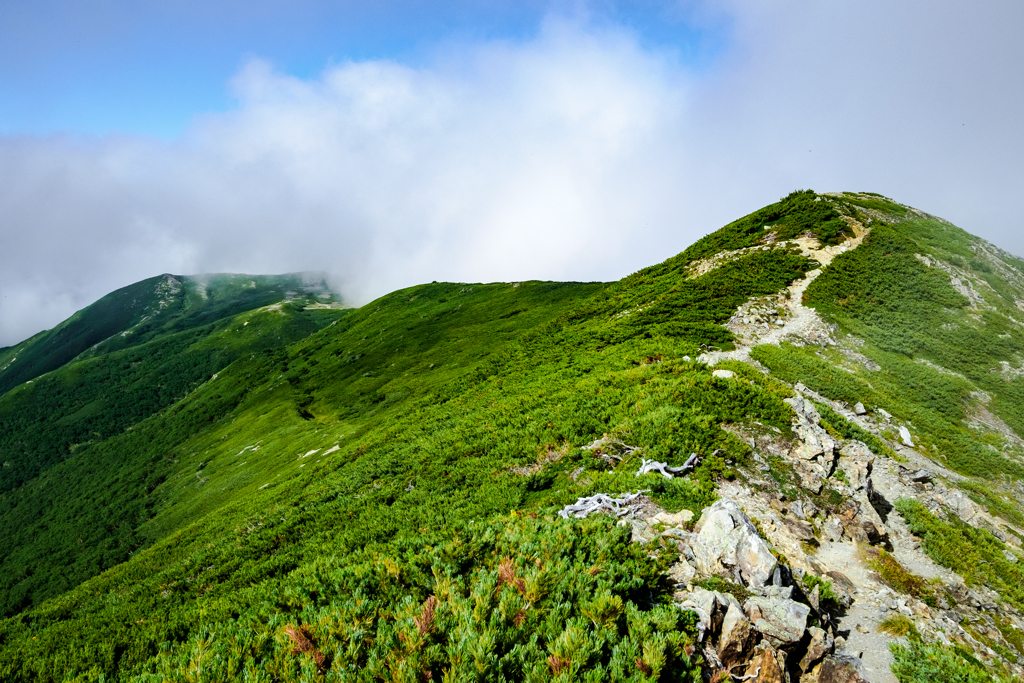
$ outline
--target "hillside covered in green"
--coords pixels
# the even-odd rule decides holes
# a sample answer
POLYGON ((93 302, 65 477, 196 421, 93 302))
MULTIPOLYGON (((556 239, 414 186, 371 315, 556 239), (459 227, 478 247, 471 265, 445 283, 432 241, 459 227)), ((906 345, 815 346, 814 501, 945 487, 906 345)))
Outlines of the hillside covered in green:
MULTIPOLYGON (((1012 313, 1024 296, 1018 266, 951 225, 876 196, 801 191, 711 234, 677 256, 614 283, 429 284, 400 290, 352 311, 313 305, 324 292, 258 284, 252 296, 183 278, 179 292, 146 302, 133 292, 102 300, 52 332, 0 353, 0 367, 18 355, 31 370, 11 375, 0 405, 0 546, 8 550, 0 561, 0 679, 8 681, 704 680, 694 614, 676 608, 665 571, 675 560, 671 543, 640 546, 614 518, 561 519, 555 512, 583 496, 645 491, 659 507, 701 515, 725 482, 748 482, 762 461, 733 425, 791 433, 796 381, 835 401, 868 403, 910 423, 929 455, 961 475, 971 495, 1015 523, 1021 515, 1012 499, 1024 470, 1013 430, 1021 430, 1024 336, 1012 313), (802 253, 795 237, 838 246, 855 235, 854 227, 870 229, 861 246, 837 256, 808 287, 803 299, 840 332, 860 339, 858 367, 838 347, 764 344, 750 351, 757 364, 730 360, 712 368, 701 356, 738 347, 728 325, 742 303, 778 295, 822 266, 802 253), (681 467, 695 452, 701 464, 685 478, 636 473, 644 459, 681 467), (949 275, 988 284, 956 287, 949 275)), ((822 408, 829 429, 892 449, 822 408)), ((821 511, 840 511, 843 501, 829 484, 811 497, 821 511)), ((767 476, 788 492, 796 478, 785 462, 771 461, 767 476)), ((144 281, 151 292, 169 285, 158 279, 144 281)))
MULTIPOLYGON (((125 560, 143 541, 134 534, 109 534, 107 528, 135 526, 149 505, 146 495, 162 477, 159 467, 140 469, 140 456, 122 454, 134 435, 127 433, 133 426, 178 401, 241 356, 294 343, 346 315, 320 277, 305 275, 267 276, 216 275, 193 278, 164 275, 116 291, 51 330, 15 347, 2 377, 8 384, 42 368, 57 368, 34 376, 0 397, 0 545, 12 549, 0 558, 1 613, 8 614, 72 587, 85 578, 125 560), (63 506, 76 508, 72 524, 63 506), (55 515, 62 521, 53 529, 55 515), (74 352, 71 362, 61 362, 74 352)), ((145 449, 135 442, 133 452, 145 449)))

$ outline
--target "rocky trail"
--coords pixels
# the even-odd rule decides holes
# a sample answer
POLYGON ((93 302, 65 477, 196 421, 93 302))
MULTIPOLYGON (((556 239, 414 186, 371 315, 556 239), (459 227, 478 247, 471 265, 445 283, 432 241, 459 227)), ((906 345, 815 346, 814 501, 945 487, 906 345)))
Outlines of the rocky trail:
MULTIPOLYGON (((860 441, 835 442, 819 425, 812 398, 831 403, 798 384, 793 399, 795 432, 801 437, 788 446, 779 438, 747 436, 760 459, 782 456, 801 474, 800 487, 807 495, 787 496, 759 471, 748 473, 746 481, 722 482, 719 499, 695 521, 691 512, 668 513, 638 492, 617 500, 606 496, 565 508, 564 517, 600 512, 620 517, 620 524, 629 526, 634 542, 645 544, 669 542, 679 550, 679 559, 669 572, 679 608, 696 612, 710 680, 806 683, 896 683, 889 644, 902 639, 883 629, 883 623, 897 616, 906 618, 923 636, 940 642, 965 644, 980 661, 999 662, 1024 680, 1024 668, 1000 655, 991 645, 999 645, 1006 627, 1024 632, 1023 616, 985 587, 967 587, 960 576, 932 562, 889 501, 913 495, 935 511, 945 510, 1012 541, 1021 533, 945 483, 956 476, 899 443, 901 462, 875 455, 860 441), (880 576, 876 563, 881 552, 888 553, 904 570, 941 587, 933 604, 896 590, 880 576), (838 513, 823 510, 811 500, 823 490, 822 473, 842 467, 849 483, 830 478, 827 483, 846 501, 838 513), (991 644, 981 641, 964 626, 985 634, 991 644), (884 520, 878 509, 888 510, 884 520)), ((887 423, 886 416, 856 415, 845 406, 835 405, 877 435, 887 423)))
POLYGON ((770 344, 777 345, 787 340, 799 343, 834 344, 832 327, 823 321, 815 311, 803 304, 803 295, 807 288, 836 256, 858 247, 870 231, 854 221, 850 224, 856 236, 834 246, 822 246, 813 238, 800 238, 786 243, 799 248, 804 256, 819 263, 820 267, 806 273, 805 277, 795 282, 780 294, 752 299, 740 307, 726 325, 736 338, 735 349, 728 351, 709 351, 701 355, 699 360, 712 366, 724 360, 751 362, 749 350, 758 344, 770 344))
MULTIPOLYGON (((584 500, 563 510, 563 517, 600 513, 613 514, 631 528, 633 542, 647 544, 671 543, 680 553, 669 573, 679 607, 697 614, 708 680, 804 683, 896 683, 890 643, 904 642, 907 625, 928 640, 963 646, 979 660, 1024 679, 1024 672, 1006 638, 1024 638, 1024 616, 985 586, 967 586, 961 576, 931 561, 893 504, 904 497, 918 500, 933 513, 985 529, 1007 544, 1007 561, 1021 561, 1024 531, 989 513, 957 486, 965 479, 914 449, 914 433, 886 412, 829 400, 798 383, 787 402, 793 410, 792 436, 758 424, 722 425, 750 446, 755 467, 719 487, 720 498, 695 521, 689 512, 667 513, 639 492, 623 499, 623 504, 584 500), (816 405, 824 405, 879 439, 893 456, 875 453, 862 441, 836 439, 822 427, 816 405), (930 587, 915 596, 891 576, 883 578, 883 566, 930 587), (794 474, 797 494, 769 474, 780 464, 794 474)), ((822 270, 815 269, 780 295, 752 300, 740 307, 728 324, 737 341, 734 351, 707 351, 697 360, 712 365, 727 360, 750 362, 750 349, 759 344, 835 345, 834 330, 801 301, 804 291, 822 270)), ((868 233, 857 223, 854 237, 836 247, 819 248, 814 240, 794 240, 804 254, 825 266, 837 255, 857 247, 868 233)), ((643 459, 643 470, 669 477, 686 474, 643 459)), ((745 381, 729 370, 713 372, 725 381, 745 381)), ((697 276, 724 261, 720 259, 695 268, 697 276)))

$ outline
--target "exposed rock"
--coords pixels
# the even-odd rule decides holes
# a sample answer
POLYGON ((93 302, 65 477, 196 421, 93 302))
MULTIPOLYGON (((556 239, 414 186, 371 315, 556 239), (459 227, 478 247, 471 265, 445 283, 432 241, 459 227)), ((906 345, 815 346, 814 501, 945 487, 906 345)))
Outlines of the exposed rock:
POLYGON ((869 486, 865 491, 857 491, 856 498, 860 508, 860 523, 867 536, 867 541, 873 545, 890 545, 888 532, 881 517, 869 497, 870 487, 870 481, 869 486))
POLYGON ((711 372, 714 377, 726 379, 734 377, 734 372, 730 370, 724 369, 718 369, 711 372))
POLYGON ((805 672, 809 671, 828 654, 832 652, 834 644, 832 635, 818 627, 812 627, 808 629, 811 636, 811 640, 804 655, 799 664, 800 669, 805 672))
POLYGON ((831 542, 837 542, 841 540, 845 531, 841 520, 838 516, 832 515, 823 523, 821 529, 823 538, 831 542))
POLYGON ((815 495, 819 495, 824 487, 824 483, 820 475, 812 471, 798 469, 797 472, 800 477, 800 487, 815 495))
POLYGON ((857 490, 865 488, 874 464, 875 457, 866 444, 856 440, 852 440, 845 443, 839 452, 839 466, 846 474, 851 488, 857 490))
POLYGON ((792 599, 793 591, 793 586, 779 586, 774 585, 770 586, 767 586, 761 589, 759 595, 768 598, 777 598, 792 599))
POLYGON ((670 527, 677 526, 682 526, 692 520, 694 516, 693 512, 689 510, 683 510, 677 513, 662 512, 655 515, 652 521, 663 524, 670 527))
POLYGON ((728 602, 721 594, 698 587, 694 587, 691 591, 675 595, 681 609, 695 612, 698 617, 698 628, 699 636, 702 640, 707 632, 717 632, 717 627, 721 622, 721 616, 718 609, 720 604, 727 606, 728 602), (716 623, 716 617, 718 617, 718 623, 716 623))
POLYGON ((854 541, 889 547, 888 532, 880 516, 871 503, 866 490, 857 492, 849 499, 840 514, 840 518, 846 536, 854 541))
POLYGON ((921 469, 909 475, 909 479, 913 482, 918 483, 927 483, 932 481, 933 477, 932 473, 925 469, 921 469))
POLYGON ((753 641, 754 635, 751 624, 741 608, 736 604, 730 604, 723 619, 719 643, 717 648, 720 659, 725 668, 729 668, 743 662, 746 658, 753 641))
POLYGON ((773 648, 769 646, 764 648, 761 654, 753 659, 746 670, 744 678, 748 680, 752 680, 758 683, 786 683, 786 678, 783 667, 779 665, 777 658, 777 654, 773 648))
POLYGON ((811 592, 807 597, 809 603, 813 607, 816 612, 820 612, 820 585, 816 584, 811 592))
POLYGON ((857 402, 854 407, 854 413, 857 415, 864 415, 868 412, 862 402, 857 402))
MULTIPOLYGON (((879 627, 884 619, 898 613, 910 619, 926 641, 969 647, 981 660, 1008 667, 1017 675, 1024 667, 998 653, 1013 650, 996 625, 1003 621, 1024 631, 1024 618, 1000 602, 993 591, 960 585, 964 595, 955 592, 957 579, 949 572, 931 564, 899 513, 887 501, 914 495, 938 513, 942 508, 963 509, 976 527, 1016 530, 1012 524, 994 518, 955 487, 956 475, 913 450, 901 450, 909 462, 903 464, 875 454, 861 441, 848 440, 834 453, 846 476, 826 480, 834 492, 819 511, 803 492, 775 487, 771 481, 730 482, 721 484, 722 501, 706 509, 691 535, 668 513, 645 520, 673 538, 683 553, 693 552, 692 561, 670 568, 670 579, 680 588, 713 574, 745 585, 753 595, 744 602, 742 620, 733 597, 696 588, 675 595, 683 608, 697 611, 706 663, 705 680, 730 668, 734 682, 758 671, 767 646, 790 659, 774 660, 786 683, 859 683, 868 679, 876 683, 896 683, 888 669, 893 659, 886 646, 896 638, 879 627), (912 572, 930 580, 943 579, 937 609, 885 588, 858 548, 860 543, 884 544, 912 572), (741 540, 785 557, 785 567, 773 561, 756 582, 741 570, 741 540), (805 584, 807 575, 828 579, 838 598, 839 610, 822 598, 822 587, 805 584), (913 481, 923 467, 936 474, 927 483, 913 481)), ((762 439, 757 427, 741 426, 729 429, 767 458, 791 455, 792 441, 762 439), (777 443, 776 451, 765 447, 777 443)), ((822 456, 807 461, 794 456, 786 463, 797 472, 816 473, 824 465, 822 456)), ((1013 550, 1006 557, 1022 562, 1014 534, 1004 533, 1013 550)), ((863 428, 881 429, 874 414, 864 419, 863 428)), ((799 404, 807 426, 811 424, 807 402, 799 404)), ((816 400, 837 410, 845 408, 809 393, 816 400)), ((747 681, 771 680, 761 676, 747 681)))
POLYGON ((800 441, 793 449, 792 455, 804 460, 812 460, 825 454, 825 449, 818 431, 815 426, 804 420, 800 420, 795 429, 800 441))
POLYGON ((804 398, 801 392, 807 388, 798 383, 795 387, 798 393, 793 397, 784 399, 784 402, 790 405, 798 417, 802 417, 814 425, 820 424, 820 417, 811 402, 804 398))
POLYGON ((813 527, 809 523, 799 520, 787 517, 783 517, 781 521, 786 528, 798 539, 802 541, 809 541, 815 538, 813 527))
POLYGON ((769 583, 778 564, 767 544, 760 536, 750 520, 734 502, 722 499, 706 509, 695 527, 697 534, 693 547, 697 569, 703 574, 738 578, 744 585, 758 587, 769 583))
POLYGON ((745 604, 745 610, 755 629, 779 645, 798 642, 802 639, 810 612, 810 607, 786 598, 769 598, 758 596, 751 596, 745 604))
POLYGON ((857 589, 855 585, 851 579, 843 573, 836 570, 827 570, 824 576, 832 582, 833 586, 833 590, 837 595, 841 604, 845 607, 849 607, 854 601, 854 596, 857 589))
POLYGON ((837 654, 825 658, 818 670, 817 683, 867 683, 867 679, 863 676, 860 661, 855 657, 837 654))
POLYGON ((911 435, 908 429, 904 426, 899 426, 899 434, 903 444, 909 448, 914 448, 914 444, 912 440, 911 435))
POLYGON ((696 575, 696 571, 688 562, 678 562, 669 569, 668 577, 678 585, 686 586, 692 582, 696 575))
POLYGON ((977 505, 961 492, 957 491, 950 494, 947 502, 950 508, 964 521, 970 523, 978 515, 979 509, 977 505))

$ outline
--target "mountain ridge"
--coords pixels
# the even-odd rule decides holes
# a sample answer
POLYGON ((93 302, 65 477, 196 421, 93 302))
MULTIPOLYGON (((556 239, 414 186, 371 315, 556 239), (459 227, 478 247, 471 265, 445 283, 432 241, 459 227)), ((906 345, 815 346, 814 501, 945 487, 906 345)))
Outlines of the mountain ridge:
MULTIPOLYGON (((1022 544, 1024 521, 1015 499, 1023 490, 1017 367, 1024 363, 1024 328, 1014 318, 1023 299, 1021 263, 941 220, 874 194, 799 192, 724 227, 676 256, 613 283, 429 284, 390 293, 290 343, 241 355, 186 396, 90 449, 94 461, 72 457, 24 487, 91 488, 67 509, 55 505, 41 528, 14 513, 32 499, 15 489, 0 495, 0 522, 32 531, 16 538, 19 550, 47 537, 50 556, 84 557, 69 529, 90 505, 100 505, 87 545, 128 544, 132 556, 46 602, 0 621, 0 673, 9 680, 223 680, 248 676, 270 680, 422 680, 441 675, 471 679, 699 680, 734 665, 789 673, 791 680, 929 680, 928 675, 990 681, 989 673, 1019 677, 1022 544), (779 574, 766 585, 707 553, 725 517, 779 574), (615 504, 624 518, 569 513, 574 501, 622 501, 615 504), (104 461, 136 474, 80 476, 104 461), (113 506, 142 499, 147 502, 120 518, 113 506), (722 619, 749 633, 729 642, 722 619), (778 607, 803 616, 803 623, 772 615, 778 607), (120 498, 103 490, 116 481, 120 498)), ((210 339, 266 324, 262 319, 230 318, 210 339)), ((27 579, 13 563, 5 597, 27 579)))
POLYGON ((297 273, 278 276, 255 276, 223 273, 183 276, 166 273, 116 290, 76 313, 50 330, 45 330, 18 344, 0 350, 0 395, 13 387, 72 361, 81 354, 93 351, 116 336, 138 335, 138 328, 151 321, 171 325, 177 324, 178 329, 221 317, 224 312, 203 304, 208 302, 207 288, 212 284, 216 295, 223 289, 226 296, 237 299, 232 310, 237 312, 257 307, 232 290, 252 289, 257 299, 269 304, 276 300, 271 294, 277 289, 294 287, 310 296, 324 295, 332 302, 339 298, 327 286, 323 274, 297 273))

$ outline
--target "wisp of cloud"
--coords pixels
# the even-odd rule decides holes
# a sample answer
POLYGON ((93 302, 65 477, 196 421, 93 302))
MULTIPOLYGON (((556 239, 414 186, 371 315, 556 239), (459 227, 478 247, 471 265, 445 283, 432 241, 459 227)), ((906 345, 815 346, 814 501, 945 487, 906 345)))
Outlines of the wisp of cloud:
POLYGON ((334 64, 312 79, 298 79, 254 58, 231 83, 239 103, 232 112, 199 116, 183 138, 171 144, 138 137, 6 137, 0 144, 0 345, 16 343, 117 287, 160 273, 327 271, 350 303, 360 304, 400 287, 433 280, 476 281, 539 279, 612 280, 673 255, 707 232, 796 188, 876 190, 946 217, 1016 252, 1024 251, 1016 226, 1024 215, 1020 192, 1024 143, 1016 128, 1024 113, 1021 51, 1011 33, 1022 12, 998 5, 911 2, 894 5, 872 0, 852 5, 720 3, 708 7, 729 17, 730 46, 715 64, 695 72, 673 50, 651 47, 627 29, 550 17, 535 38, 524 42, 490 41, 439 47, 429 64, 415 67, 382 60, 334 64))

